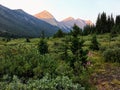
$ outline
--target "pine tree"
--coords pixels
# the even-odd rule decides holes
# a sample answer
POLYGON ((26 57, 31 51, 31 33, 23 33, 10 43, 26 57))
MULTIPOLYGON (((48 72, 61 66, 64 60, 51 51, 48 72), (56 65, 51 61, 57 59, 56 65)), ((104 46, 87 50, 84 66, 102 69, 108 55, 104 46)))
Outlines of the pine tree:
POLYGON ((91 42, 90 49, 95 50, 99 50, 99 44, 97 40, 96 35, 93 35, 91 42))
POLYGON ((101 15, 99 13, 97 18, 96 25, 96 32, 94 33, 100 33, 101 29, 100 27, 101 25, 101 15))
POLYGON ((41 39, 38 46, 38 51, 39 49, 40 54, 44 55, 44 54, 48 53, 48 47, 47 42, 43 39, 41 39))
POLYGON ((71 41, 71 50, 73 55, 73 59, 71 60, 70 64, 72 68, 75 68, 74 63, 75 65, 75 61, 76 62, 80 63, 81 61, 81 65, 85 65, 87 61, 87 52, 82 49, 84 41, 79 39, 78 37, 79 35, 78 31, 79 33, 79 29, 76 25, 74 28, 73 26, 72 37, 73 37, 71 41))
POLYGON ((68 54, 69 44, 67 40, 67 38, 65 38, 64 44, 62 46, 62 52, 63 52, 61 56, 62 56, 62 59, 68 61, 69 55, 68 54))
POLYGON ((118 34, 120 33, 120 15, 118 16, 116 16, 116 18, 114 26, 112 27, 111 31, 110 35, 111 33, 111 37, 113 37, 118 34))
POLYGON ((111 30, 112 28, 115 24, 114 19, 112 13, 111 16, 111 30))
POLYGON ((93 25, 89 26, 91 25, 86 25, 83 30, 83 35, 86 35, 95 33, 95 26, 93 25))
POLYGON ((120 25, 120 15, 118 15, 117 17, 116 15, 115 25, 120 25))
POLYGON ((108 16, 107 25, 107 32, 110 32, 111 30, 111 18, 112 17, 108 16))
POLYGON ((26 38, 26 42, 30 42, 30 39, 28 38, 26 38))
POLYGON ((108 16, 108 19, 105 12, 101 13, 103 14, 99 14, 97 19, 96 26, 96 33, 101 34, 110 32, 110 31, 114 24, 114 20, 112 14, 110 18, 110 16, 108 16))
POLYGON ((59 29, 54 35, 53 37, 55 38, 58 37, 60 38, 65 36, 63 35, 65 35, 61 29, 59 29))
POLYGON ((77 37, 78 35, 82 35, 82 30, 75 24, 74 23, 73 30, 71 32, 72 36, 77 37))
POLYGON ((44 39, 44 33, 43 31, 41 35, 42 37, 38 45, 38 49, 40 54, 43 55, 47 53, 48 53, 48 45, 46 41, 44 39))
POLYGON ((43 40, 45 38, 45 34, 44 31, 41 31, 41 34, 40 36, 43 40))
POLYGON ((107 29, 106 33, 110 33, 114 25, 114 20, 112 15, 110 16, 108 16, 107 23, 107 29))

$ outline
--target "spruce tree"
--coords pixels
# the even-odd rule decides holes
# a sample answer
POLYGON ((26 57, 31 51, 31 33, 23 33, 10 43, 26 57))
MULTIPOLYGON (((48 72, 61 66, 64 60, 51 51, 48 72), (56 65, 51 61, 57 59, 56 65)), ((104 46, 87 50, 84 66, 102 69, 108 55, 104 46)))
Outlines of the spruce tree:
POLYGON ((110 32, 111 30, 111 20, 110 16, 108 16, 107 25, 107 32, 110 32))
POLYGON ((83 35, 87 35, 95 33, 95 26, 93 25, 89 26, 91 25, 86 25, 83 30, 83 35))
POLYGON ((111 30, 111 33, 110 33, 112 37, 113 37, 120 33, 120 15, 118 16, 116 16, 115 24, 114 25, 111 30))
POLYGON ((96 24, 96 29, 95 33, 99 34, 101 30, 100 26, 101 28, 101 15, 99 13, 97 19, 96 24))
POLYGON ((65 36, 63 35, 65 35, 61 29, 59 29, 54 35, 53 37, 55 38, 58 37, 60 38, 65 36))
POLYGON ((96 35, 93 35, 91 42, 90 49, 95 50, 99 50, 99 44, 97 40, 96 35))
POLYGON ((120 25, 120 15, 118 15, 117 17, 116 15, 115 25, 120 25))
POLYGON ((70 64, 72 68, 75 68, 75 65, 74 67, 75 62, 81 63, 81 65, 85 65, 87 61, 87 51, 85 51, 82 49, 83 45, 83 40, 80 40, 78 36, 79 36, 79 32, 78 34, 79 29, 76 25, 75 27, 73 27, 72 35, 71 46, 71 50, 73 55, 73 59, 71 60, 70 64))
POLYGON ((43 55, 47 53, 48 53, 48 45, 44 38, 44 33, 43 31, 41 35, 42 37, 38 45, 38 49, 40 54, 43 55))
POLYGON ((111 30, 112 28, 115 24, 114 19, 112 13, 111 16, 111 30))
POLYGON ((107 23, 107 29, 106 33, 110 33, 114 25, 114 20, 112 15, 110 16, 108 16, 107 23))
POLYGON ((61 56, 63 60, 68 61, 69 55, 68 56, 69 43, 66 37, 64 43, 64 45, 63 43, 61 50, 62 48, 62 55, 61 56))
POLYGON ((26 38, 26 42, 30 42, 30 39, 28 38, 26 38))
POLYGON ((73 30, 71 32, 72 36, 77 37, 78 35, 82 35, 82 30, 75 24, 74 23, 73 30))
POLYGON ((108 19, 105 12, 101 13, 103 14, 99 14, 97 19, 96 26, 96 33, 101 34, 110 32, 110 31, 114 24, 114 20, 112 14, 110 18, 110 16, 108 16, 108 19))

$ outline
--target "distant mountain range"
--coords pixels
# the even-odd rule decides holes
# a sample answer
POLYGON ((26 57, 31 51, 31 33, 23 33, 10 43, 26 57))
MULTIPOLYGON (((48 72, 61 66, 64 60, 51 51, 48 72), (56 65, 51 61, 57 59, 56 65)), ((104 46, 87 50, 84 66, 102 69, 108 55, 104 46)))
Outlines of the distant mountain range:
POLYGON ((56 20, 52 14, 45 10, 39 13, 34 15, 36 17, 41 20, 42 20, 50 24, 58 27, 62 29, 67 31, 71 30, 74 24, 78 25, 81 29, 85 28, 83 27, 87 25, 92 25, 93 23, 89 20, 84 20, 77 18, 79 19, 75 19, 71 17, 69 17, 61 21, 60 22, 56 20))
POLYGON ((45 21, 38 19, 35 17, 27 13, 20 9, 16 10, 12 10, 1 5, 0 6, 0 36, 11 35, 9 36, 25 37, 39 37, 41 32, 44 31, 46 36, 50 36, 54 34, 59 29, 58 27, 45 22, 45 21))
POLYGON ((74 24, 76 24, 81 28, 82 28, 87 25, 92 25, 92 22, 91 21, 87 21, 80 19, 75 19, 71 17, 67 18, 62 21, 60 21, 60 22, 55 19, 54 16, 47 11, 44 11, 35 15, 36 16, 33 16, 27 13, 20 9, 14 10, 12 10, 4 6, 0 5, 0 38, 1 36, 5 36, 22 37, 40 37, 41 32, 44 31, 46 36, 51 36, 55 33, 60 29, 61 29, 65 32, 69 32, 72 28, 74 24))

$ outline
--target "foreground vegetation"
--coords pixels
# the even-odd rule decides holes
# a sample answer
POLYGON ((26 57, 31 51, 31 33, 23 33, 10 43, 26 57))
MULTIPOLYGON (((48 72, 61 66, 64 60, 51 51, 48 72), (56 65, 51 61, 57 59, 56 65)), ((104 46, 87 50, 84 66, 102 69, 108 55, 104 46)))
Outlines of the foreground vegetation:
POLYGON ((41 38, 21 38, 17 39, 8 37, 1 37, 0 40, 0 90, 119 90, 120 88, 120 79, 119 75, 120 71, 119 65, 120 67, 120 31, 119 33, 120 27, 120 16, 118 16, 117 15, 115 23, 112 16, 107 18, 105 13, 104 13, 100 15, 99 14, 96 24, 96 26, 86 26, 83 31, 76 25, 74 25, 73 30, 69 33, 66 34, 60 30, 52 37, 46 37, 44 36, 44 32, 41 33, 41 38))
MULTIPOLYGON (((48 53, 43 55, 40 54, 38 48, 38 43, 40 40, 39 38, 34 39, 30 39, 30 42, 26 42, 26 40, 24 39, 13 39, 9 42, 3 41, 3 38, 0 39, 0 89, 3 90, 20 90, 18 89, 27 90, 37 90, 41 89, 60 90, 78 90, 95 89, 95 85, 92 83, 93 79, 91 80, 92 77, 94 77, 94 83, 95 81, 95 77, 97 77, 92 74, 95 73, 99 73, 100 68, 104 71, 103 67, 104 67, 106 63, 112 68, 113 66, 117 64, 113 64, 110 62, 120 62, 119 58, 120 52, 119 54, 120 44, 120 34, 115 37, 114 36, 110 42, 109 39, 109 34, 106 34, 102 35, 97 35, 97 39, 99 43, 99 51, 95 50, 95 51, 90 50, 89 48, 91 44, 92 35, 85 36, 83 37, 78 37, 83 39, 85 41, 83 44, 83 49, 85 50, 89 50, 88 55, 87 61, 91 63, 86 67, 81 66, 79 62, 74 62, 74 67, 73 69, 69 62, 73 57, 73 55, 69 47, 67 51, 68 54, 67 61, 64 57, 65 46, 65 42, 66 38, 69 40, 71 38, 68 36, 65 38, 45 38, 45 40, 48 44, 48 53), (110 50, 115 50, 113 54, 113 51, 110 50), (116 55, 115 57, 113 56, 116 55)), ((118 86, 119 84, 119 78, 115 81, 118 82, 118 86)), ((70 42, 69 44, 66 44, 69 46, 70 42)))

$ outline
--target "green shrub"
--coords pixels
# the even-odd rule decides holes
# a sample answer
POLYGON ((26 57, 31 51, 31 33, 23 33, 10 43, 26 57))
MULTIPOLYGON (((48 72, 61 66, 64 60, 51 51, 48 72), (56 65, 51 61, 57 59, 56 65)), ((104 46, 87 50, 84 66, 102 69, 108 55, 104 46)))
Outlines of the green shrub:
POLYGON ((85 88, 81 86, 82 85, 76 83, 76 84, 73 83, 71 79, 66 76, 58 76, 55 78, 50 78, 52 77, 48 74, 46 74, 42 79, 32 80, 34 79, 29 80, 26 84, 22 83, 20 79, 19 80, 17 76, 13 76, 13 77, 12 81, 8 83, 6 82, 0 82, 0 90, 85 90, 85 88))
POLYGON ((107 46, 100 46, 100 51, 103 52, 107 49, 107 46))
POLYGON ((120 64, 120 48, 117 47, 113 49, 107 49, 107 50, 103 52, 103 56, 104 56, 106 62, 119 62, 120 64))
POLYGON ((21 78, 23 77, 27 79, 28 78, 34 77, 39 78, 37 77, 42 77, 46 74, 44 73, 50 73, 50 74, 54 72, 57 67, 57 60, 53 60, 55 59, 51 56, 53 55, 48 54, 44 55, 40 55, 36 47, 35 49, 35 46, 27 47, 23 45, 24 46, 9 47, 5 49, 2 55, 2 57, 0 63, 0 76, 2 76, 8 74, 10 76, 16 75, 21 78))

